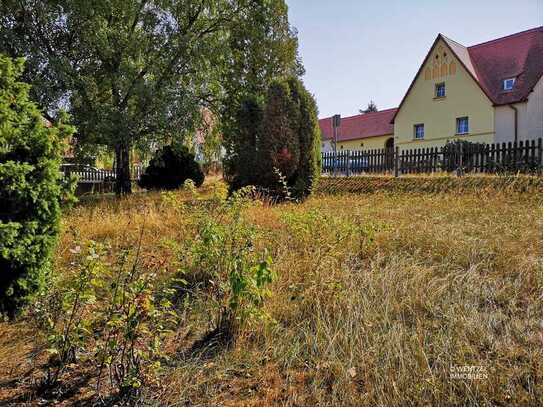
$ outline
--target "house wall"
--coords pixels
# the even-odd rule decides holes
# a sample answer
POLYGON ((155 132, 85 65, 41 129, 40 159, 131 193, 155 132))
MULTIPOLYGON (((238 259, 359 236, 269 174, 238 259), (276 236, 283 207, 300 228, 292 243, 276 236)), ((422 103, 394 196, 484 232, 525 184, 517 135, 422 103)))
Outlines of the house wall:
POLYGON ((440 39, 431 51, 430 56, 421 70, 395 119, 395 126, 394 131, 397 145, 402 149, 437 147, 445 145, 448 140, 463 139, 473 142, 481 142, 490 143, 494 142, 494 108, 492 103, 454 55, 448 46, 440 39), (469 117, 469 135, 456 136, 456 118, 465 116, 469 117), (425 127, 425 140, 414 140, 414 125, 422 123, 425 127), (445 82, 446 90, 446 97, 435 99, 435 84, 445 82))
POLYGON ((321 152, 324 153, 333 151, 332 145, 330 140, 322 140, 321 148, 321 152))
POLYGON ((385 148, 385 144, 387 140, 393 136, 393 133, 388 135, 378 136, 352 140, 338 142, 338 150, 342 149, 347 150, 360 150, 381 149, 385 148))
POLYGON ((541 77, 535 87, 533 91, 529 96, 528 102, 526 108, 526 120, 524 120, 521 129, 522 138, 531 139, 543 138, 543 77, 541 77))
MULTIPOLYGON (((518 119, 518 141, 522 141, 543 138, 543 80, 540 79, 533 92, 529 95, 528 102, 516 103, 512 105, 518 110, 517 121, 518 119)), ((495 139, 498 143, 514 141, 515 123, 515 113, 510 105, 495 107, 495 123, 496 135, 495 139)))
MULTIPOLYGON (((496 132, 495 137, 495 142, 498 143, 513 141, 515 128, 514 123, 514 111, 511 107, 506 105, 507 106, 497 106, 495 109, 495 128, 496 132)), ((520 104, 516 104, 516 108, 520 110, 520 104)))

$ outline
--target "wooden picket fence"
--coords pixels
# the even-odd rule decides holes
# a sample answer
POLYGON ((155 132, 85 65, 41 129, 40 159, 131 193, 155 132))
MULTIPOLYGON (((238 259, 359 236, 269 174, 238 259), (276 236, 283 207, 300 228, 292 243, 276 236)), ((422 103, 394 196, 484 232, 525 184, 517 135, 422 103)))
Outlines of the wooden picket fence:
POLYGON ((401 150, 397 147, 393 149, 380 149, 361 151, 342 150, 337 152, 322 153, 322 170, 324 174, 348 176, 367 173, 372 174, 384 174, 389 173, 394 175, 445 172, 455 172, 460 175, 464 173, 504 173, 508 172, 521 173, 542 173, 543 167, 543 139, 492 144, 473 143, 465 144, 459 143, 441 147, 401 150))

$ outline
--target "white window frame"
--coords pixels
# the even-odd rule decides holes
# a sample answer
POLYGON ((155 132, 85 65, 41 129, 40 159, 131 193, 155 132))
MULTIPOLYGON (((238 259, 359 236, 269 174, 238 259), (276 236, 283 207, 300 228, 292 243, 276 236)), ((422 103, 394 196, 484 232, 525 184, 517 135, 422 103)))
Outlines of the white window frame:
POLYGON ((419 123, 414 125, 414 139, 417 140, 423 140, 425 136, 425 128, 423 123, 419 123), (421 133, 417 130, 422 129, 421 133))
POLYGON ((442 98, 446 96, 446 87, 445 82, 440 82, 435 85, 435 98, 442 98), (443 94, 441 94, 440 95, 439 90, 441 87, 443 90, 443 94))
POLYGON ((511 91, 513 88, 516 82, 516 78, 508 78, 503 80, 503 90, 506 91, 511 91))
POLYGON ((456 134, 462 135, 469 134, 469 117, 467 116, 463 116, 465 117, 460 117, 456 119, 456 134))

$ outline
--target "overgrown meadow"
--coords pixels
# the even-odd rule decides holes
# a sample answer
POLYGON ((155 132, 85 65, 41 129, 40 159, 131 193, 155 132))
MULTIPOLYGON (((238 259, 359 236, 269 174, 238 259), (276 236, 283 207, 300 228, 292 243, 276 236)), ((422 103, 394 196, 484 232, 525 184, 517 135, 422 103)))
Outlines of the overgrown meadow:
POLYGON ((189 185, 179 192, 138 194, 122 200, 104 197, 87 197, 65 213, 52 282, 16 324, 0 324, 0 403, 35 405, 39 400, 54 403, 117 403, 159 405, 400 405, 404 404, 533 405, 543 398, 543 201, 540 194, 496 191, 423 193, 401 192, 314 196, 303 203, 272 204, 248 188, 227 201, 224 184, 214 180, 198 191, 189 185))

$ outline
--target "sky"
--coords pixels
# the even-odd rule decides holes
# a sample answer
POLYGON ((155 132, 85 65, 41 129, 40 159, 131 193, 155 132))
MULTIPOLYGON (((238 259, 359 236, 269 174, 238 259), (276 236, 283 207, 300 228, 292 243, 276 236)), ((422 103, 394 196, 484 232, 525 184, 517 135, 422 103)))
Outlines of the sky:
POLYGON ((441 33, 466 46, 476 44, 543 25, 543 0, 373 0, 286 0, 289 7, 289 20, 298 31, 299 51, 306 70, 304 84, 316 98, 319 109, 319 119, 338 113, 345 117, 357 114, 359 109, 365 108, 370 100, 374 100, 380 110, 398 106, 436 37, 441 33))

